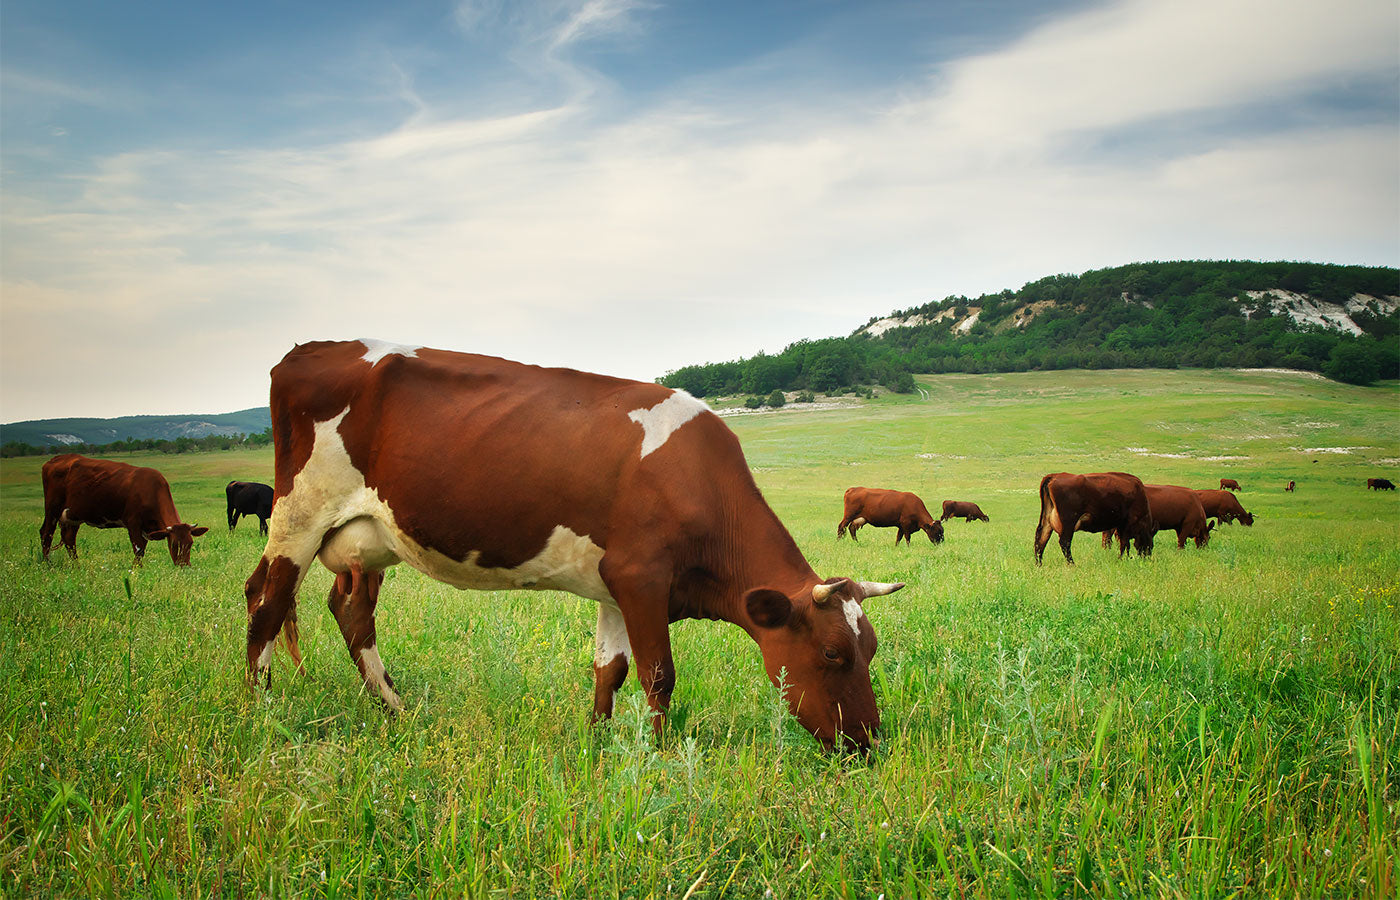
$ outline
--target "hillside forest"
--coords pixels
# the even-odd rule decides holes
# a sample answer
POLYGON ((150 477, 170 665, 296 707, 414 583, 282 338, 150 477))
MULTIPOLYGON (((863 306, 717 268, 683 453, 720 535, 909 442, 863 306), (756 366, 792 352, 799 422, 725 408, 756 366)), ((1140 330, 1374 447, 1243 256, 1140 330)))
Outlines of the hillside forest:
POLYGON ((1352 297, 1393 298, 1400 290, 1400 271, 1390 268, 1288 262, 1186 261, 1146 263, 1042 278, 1020 288, 973 298, 954 296, 886 316, 915 323, 872 333, 876 318, 850 336, 798 341, 777 352, 733 361, 684 366, 666 374, 660 382, 699 397, 744 394, 762 397, 775 390, 839 392, 857 385, 879 384, 899 393, 914 391, 913 374, 1000 372, 1067 369, 1279 367, 1319 372, 1335 380, 1362 385, 1400 376, 1400 312, 1393 303, 1364 306, 1352 297), (1276 290, 1299 294, 1323 303, 1350 304, 1350 318, 1363 331, 1358 336, 1328 325, 1301 323, 1254 294, 1276 290))

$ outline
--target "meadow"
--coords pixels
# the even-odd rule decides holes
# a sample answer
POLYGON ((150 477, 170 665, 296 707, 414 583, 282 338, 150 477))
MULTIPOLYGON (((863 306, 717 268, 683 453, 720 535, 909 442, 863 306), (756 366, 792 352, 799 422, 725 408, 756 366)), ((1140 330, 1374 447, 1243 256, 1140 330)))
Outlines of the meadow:
POLYGON ((707 620, 672 626, 679 680, 664 740, 655 741, 635 677, 624 687, 613 722, 591 725, 594 604, 562 593, 459 593, 400 565, 390 572, 379 603, 379 646, 408 708, 393 718, 365 693, 324 601, 331 579, 315 570, 300 593, 304 679, 278 649, 270 692, 244 688, 244 582, 264 547, 254 518, 227 532, 222 487, 231 479, 271 481, 271 450, 119 457, 164 471, 185 521, 212 526, 179 571, 159 544, 135 571, 124 533, 82 528, 77 559, 39 560, 40 458, 4 460, 0 489, 0 892, 6 896, 1037 897, 1395 896, 1400 752, 1400 495, 1365 490, 1366 477, 1400 473, 1400 391, 1394 383, 1364 389, 1275 371, 1147 371, 925 376, 927 397, 885 396, 846 408, 729 417, 767 498, 818 572, 909 584, 866 607, 881 644, 872 669, 885 734, 870 758, 828 756, 788 714, 741 629, 707 620), (1071 569, 1052 540, 1040 569, 1031 556, 1042 474, 1109 470, 1199 488, 1236 477, 1255 526, 1220 526, 1207 548, 1179 550, 1164 532, 1152 557, 1122 559, 1080 534, 1071 569), (892 530, 865 528, 858 543, 834 539, 844 488, 856 485, 915 490, 934 509, 944 498, 978 501, 990 523, 946 522, 947 542, 894 547, 892 530))

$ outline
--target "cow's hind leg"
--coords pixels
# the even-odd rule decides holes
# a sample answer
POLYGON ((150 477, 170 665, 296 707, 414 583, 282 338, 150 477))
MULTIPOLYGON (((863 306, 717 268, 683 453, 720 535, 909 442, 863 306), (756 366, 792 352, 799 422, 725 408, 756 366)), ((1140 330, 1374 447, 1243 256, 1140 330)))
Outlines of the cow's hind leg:
POLYGON ((51 508, 46 504, 44 519, 39 529, 42 557, 47 562, 51 550, 53 538, 62 511, 61 508, 51 508))
POLYGON ((338 574, 328 596, 328 604, 337 621, 352 659, 355 663, 367 688, 378 696, 392 711, 402 711, 404 706, 377 650, 376 628, 374 615, 379 593, 384 577, 382 572, 365 572, 357 563, 349 571, 338 574))
POLYGON ((1036 565, 1041 565, 1043 561, 1043 552, 1054 531, 1053 527, 1048 517, 1043 516, 1038 524, 1034 540, 1034 553, 1036 565))
POLYGON ((616 693, 625 682, 632 653, 625 622, 619 609, 611 603, 600 603, 595 638, 594 672, 595 676, 595 697, 593 717, 595 721, 611 717, 616 693))
MULTIPOLYGON (((265 675, 265 687, 271 687, 271 662, 276 639, 288 617, 294 615, 295 596, 305 567, 289 556, 279 555, 269 557, 265 555, 245 584, 248 615, 246 657, 250 687, 256 684, 260 675, 265 675)), ((294 642, 295 628, 293 624, 287 643, 290 649, 294 642)))

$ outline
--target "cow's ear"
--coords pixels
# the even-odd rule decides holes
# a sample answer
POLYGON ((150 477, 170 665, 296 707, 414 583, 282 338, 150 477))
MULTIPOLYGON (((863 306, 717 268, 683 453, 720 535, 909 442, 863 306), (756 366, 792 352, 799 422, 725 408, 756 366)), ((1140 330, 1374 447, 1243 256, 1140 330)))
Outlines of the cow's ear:
POLYGON ((783 626, 791 618, 792 606, 790 599, 779 591, 768 588, 759 588, 748 592, 745 598, 746 609, 750 617, 758 626, 771 629, 783 626))
POLYGON ((146 532, 145 536, 148 541, 154 541, 165 540, 168 536, 168 531, 164 530, 158 530, 160 531, 146 532))
POLYGON ((192 537, 198 537, 204 534, 209 530, 208 527, 202 526, 191 526, 191 533, 192 537))

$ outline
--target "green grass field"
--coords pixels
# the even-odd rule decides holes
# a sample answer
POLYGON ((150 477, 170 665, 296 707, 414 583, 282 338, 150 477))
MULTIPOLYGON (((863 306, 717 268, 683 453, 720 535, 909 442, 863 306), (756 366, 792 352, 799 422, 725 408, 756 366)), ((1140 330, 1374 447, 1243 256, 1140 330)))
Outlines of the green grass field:
POLYGON ((1365 490, 1368 475, 1400 476, 1400 393, 1394 384, 1365 389, 1275 372, 1041 372, 922 379, 931 399, 888 396, 855 408, 731 417, 766 496, 819 572, 909 584, 866 609, 881 641, 873 672, 886 735, 869 760, 831 758, 787 714, 741 630, 711 621, 672 626, 679 679, 667 735, 658 747, 634 678, 623 691, 613 723, 591 726, 593 604, 558 593, 459 593, 401 566, 390 572, 379 606, 379 646, 409 709, 393 719, 365 694, 325 602, 327 573, 309 575, 299 606, 308 678, 296 678, 279 648, 270 693, 245 691, 243 582, 263 550, 254 519, 230 535, 223 523, 223 485, 232 478, 271 481, 271 451, 129 458, 165 471, 185 520, 214 526, 195 546, 192 568, 176 571, 159 544, 137 572, 123 532, 82 529, 77 560, 39 561, 40 459, 5 460, 0 476, 0 826, 0 893, 9 896, 473 896, 673 897, 1134 896, 1395 896, 1400 748, 1400 495, 1365 490), (1052 540, 1041 569, 1031 559, 1042 474, 1111 469, 1198 488, 1236 477, 1257 525, 1218 527, 1208 548, 1179 551, 1164 532, 1151 559, 1121 559, 1081 534, 1070 569, 1052 540), (946 544, 893 547, 893 531, 865 528, 858 543, 834 540, 843 490, 853 484, 915 490, 934 509, 944 498, 978 501, 991 523, 948 522, 946 544))

